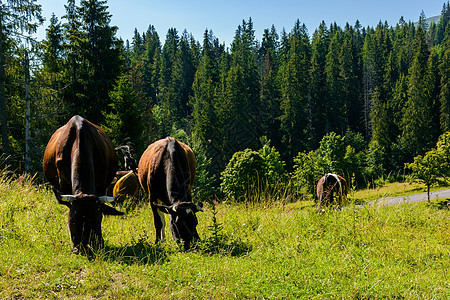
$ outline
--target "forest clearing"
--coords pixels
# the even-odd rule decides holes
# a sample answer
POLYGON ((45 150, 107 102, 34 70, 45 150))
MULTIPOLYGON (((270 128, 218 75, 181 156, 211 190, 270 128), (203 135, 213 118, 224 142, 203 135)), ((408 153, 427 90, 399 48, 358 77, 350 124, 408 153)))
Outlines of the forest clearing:
POLYGON ((397 24, 380 21, 376 24, 317 22, 317 28, 309 28, 298 18, 290 30, 268 27, 258 40, 252 17, 238 25, 231 45, 220 41, 207 26, 200 41, 189 32, 170 28, 163 39, 153 23, 142 33, 136 29, 131 40, 119 38, 106 0, 68 0, 61 15, 52 14, 43 41, 32 37, 44 22, 40 0, 7 0, 0 5, 0 299, 385 299, 450 299, 450 256, 449 199, 433 199, 433 190, 449 186, 450 170, 450 1, 443 2, 441 15, 426 19, 423 9, 416 22, 399 16, 397 24), (105 190, 116 179, 119 172, 133 172, 138 199, 117 204, 105 190), (381 198, 419 193, 427 193, 427 202, 392 205, 371 205, 381 198), (178 232, 178 240, 184 240, 183 250, 164 226, 167 221, 178 232), (333 191, 324 197, 326 189, 337 192, 337 206, 349 194, 342 208, 333 206, 333 191), (118 149, 128 149, 126 158, 118 149), (128 158, 135 166, 126 168, 128 158))
MULTIPOLYGON (((151 208, 145 201, 133 207, 124 205, 118 208, 127 212, 123 217, 108 217, 102 222, 106 248, 91 257, 72 254, 67 225, 67 208, 58 204, 46 186, 34 186, 29 178, 14 180, 1 176, 0 184, 0 299, 38 298, 43 299, 62 298, 85 299, 233 299, 276 298, 319 299, 342 298, 346 299, 391 298, 420 299, 447 299, 450 294, 448 269, 450 265, 450 240, 447 208, 439 206, 435 203, 405 204, 389 207, 371 207, 366 205, 359 209, 350 204, 341 210, 327 210, 324 214, 317 213, 311 200, 288 203, 266 199, 260 203, 225 203, 214 206, 205 202, 205 213, 198 213, 199 223, 198 230, 202 241, 192 250, 182 253, 170 236, 162 244, 154 245, 154 231, 151 208)), ((381 191, 357 191, 353 197, 361 199, 381 191)), ((385 189, 384 195, 391 195, 385 189)))

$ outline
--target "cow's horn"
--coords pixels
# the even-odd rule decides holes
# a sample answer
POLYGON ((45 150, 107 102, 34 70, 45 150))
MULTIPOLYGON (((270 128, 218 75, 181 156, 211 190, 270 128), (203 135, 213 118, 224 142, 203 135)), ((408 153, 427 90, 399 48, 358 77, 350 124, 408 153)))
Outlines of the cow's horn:
POLYGON ((72 202, 76 199, 76 197, 72 195, 60 195, 61 199, 64 200, 65 200, 71 203, 72 202))
POLYGON ((121 194, 119 194, 114 197, 108 196, 101 196, 99 197, 99 201, 102 203, 107 203, 115 201, 120 195, 121 194))
POLYGON ((200 206, 196 204, 196 207, 198 211, 204 212, 201 206, 200 206))
POLYGON ((172 206, 172 210, 175 212, 177 212, 178 205, 177 207, 177 205, 173 205, 175 206, 172 206))

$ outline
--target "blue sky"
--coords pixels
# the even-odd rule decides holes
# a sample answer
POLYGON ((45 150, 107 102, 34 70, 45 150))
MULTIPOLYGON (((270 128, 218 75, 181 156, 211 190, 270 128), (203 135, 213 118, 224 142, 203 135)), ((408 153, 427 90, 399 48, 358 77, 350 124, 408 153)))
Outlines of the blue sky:
MULTIPOLYGON (((245 20, 252 18, 257 40, 261 40, 264 29, 274 25, 279 34, 284 27, 289 33, 297 19, 306 24, 308 30, 311 35, 323 19, 328 26, 332 21, 343 27, 347 22, 353 26, 357 19, 364 27, 377 25, 379 21, 387 21, 392 27, 396 24, 402 15, 406 21, 417 21, 422 9, 427 17, 439 15, 446 0, 380 0, 364 1, 346 0, 336 1, 330 0, 320 1, 270 0, 224 0, 220 1, 206 0, 108 0, 107 4, 112 18, 110 25, 118 26, 118 36, 131 41, 135 27, 141 33, 146 31, 150 24, 154 26, 163 44, 168 29, 174 27, 181 34, 185 29, 194 36, 196 40, 202 42, 205 29, 211 29, 215 36, 228 47, 232 41, 237 27, 245 20)), ((43 14, 47 21, 38 32, 38 38, 42 39, 45 35, 45 29, 53 11, 58 18, 65 14, 64 6, 68 2, 64 0, 37 0, 42 6, 43 14)), ((76 0, 77 5, 81 2, 76 0)))

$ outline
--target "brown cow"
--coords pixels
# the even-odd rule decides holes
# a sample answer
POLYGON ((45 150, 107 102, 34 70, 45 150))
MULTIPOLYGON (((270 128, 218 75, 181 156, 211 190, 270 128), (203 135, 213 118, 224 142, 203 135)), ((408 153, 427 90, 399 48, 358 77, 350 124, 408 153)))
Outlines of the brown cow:
POLYGON ((318 181, 317 188, 317 196, 319 201, 318 206, 319 211, 324 204, 326 206, 334 204, 334 195, 336 192, 337 198, 337 203, 338 207, 342 207, 343 202, 347 195, 347 185, 346 180, 342 177, 335 174, 330 173, 325 175, 318 181))
POLYGON ((113 196, 113 192, 115 184, 124 176, 128 174, 129 174, 130 171, 126 171, 122 170, 123 171, 117 171, 113 179, 107 188, 106 193, 106 195, 111 196, 113 196))
POLYGON ((90 252, 95 249, 104 247, 101 228, 102 215, 122 215, 122 213, 104 203, 116 200, 112 197, 103 196, 116 171, 118 159, 111 141, 102 129, 77 115, 70 119, 67 124, 57 129, 50 139, 44 153, 43 165, 44 175, 51 184, 58 202, 65 205, 69 208, 69 227, 74 253, 83 252, 90 252))
POLYGON ((195 179, 196 163, 193 151, 186 145, 173 138, 169 137, 157 141, 149 146, 143 154, 139 162, 138 171, 138 175, 141 186, 148 195, 151 204, 154 217, 154 223, 156 231, 156 242, 164 239, 165 213, 170 215, 170 226, 174 239, 178 242, 184 241, 184 249, 188 250, 192 242, 200 240, 196 228, 198 222, 195 212, 202 211, 201 204, 197 205, 192 202, 191 189, 195 179))
POLYGON ((120 177, 116 182, 113 188, 113 195, 118 197, 116 201, 119 203, 125 200, 127 196, 134 198, 137 198, 141 189, 138 177, 133 171, 128 171, 125 175, 120 177))

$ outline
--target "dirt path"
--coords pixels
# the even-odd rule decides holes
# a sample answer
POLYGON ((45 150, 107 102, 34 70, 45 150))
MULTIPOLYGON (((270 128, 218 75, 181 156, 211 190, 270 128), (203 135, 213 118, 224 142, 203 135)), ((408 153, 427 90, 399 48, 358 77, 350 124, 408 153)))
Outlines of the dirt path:
MULTIPOLYGON (((369 205, 386 205, 384 206, 397 205, 403 203, 413 203, 418 202, 427 201, 427 193, 421 193, 419 194, 415 194, 403 196, 391 197, 384 197, 370 203, 369 205)), ((450 198, 450 189, 443 190, 435 191, 430 192, 430 199, 433 200, 437 199, 450 198)))

